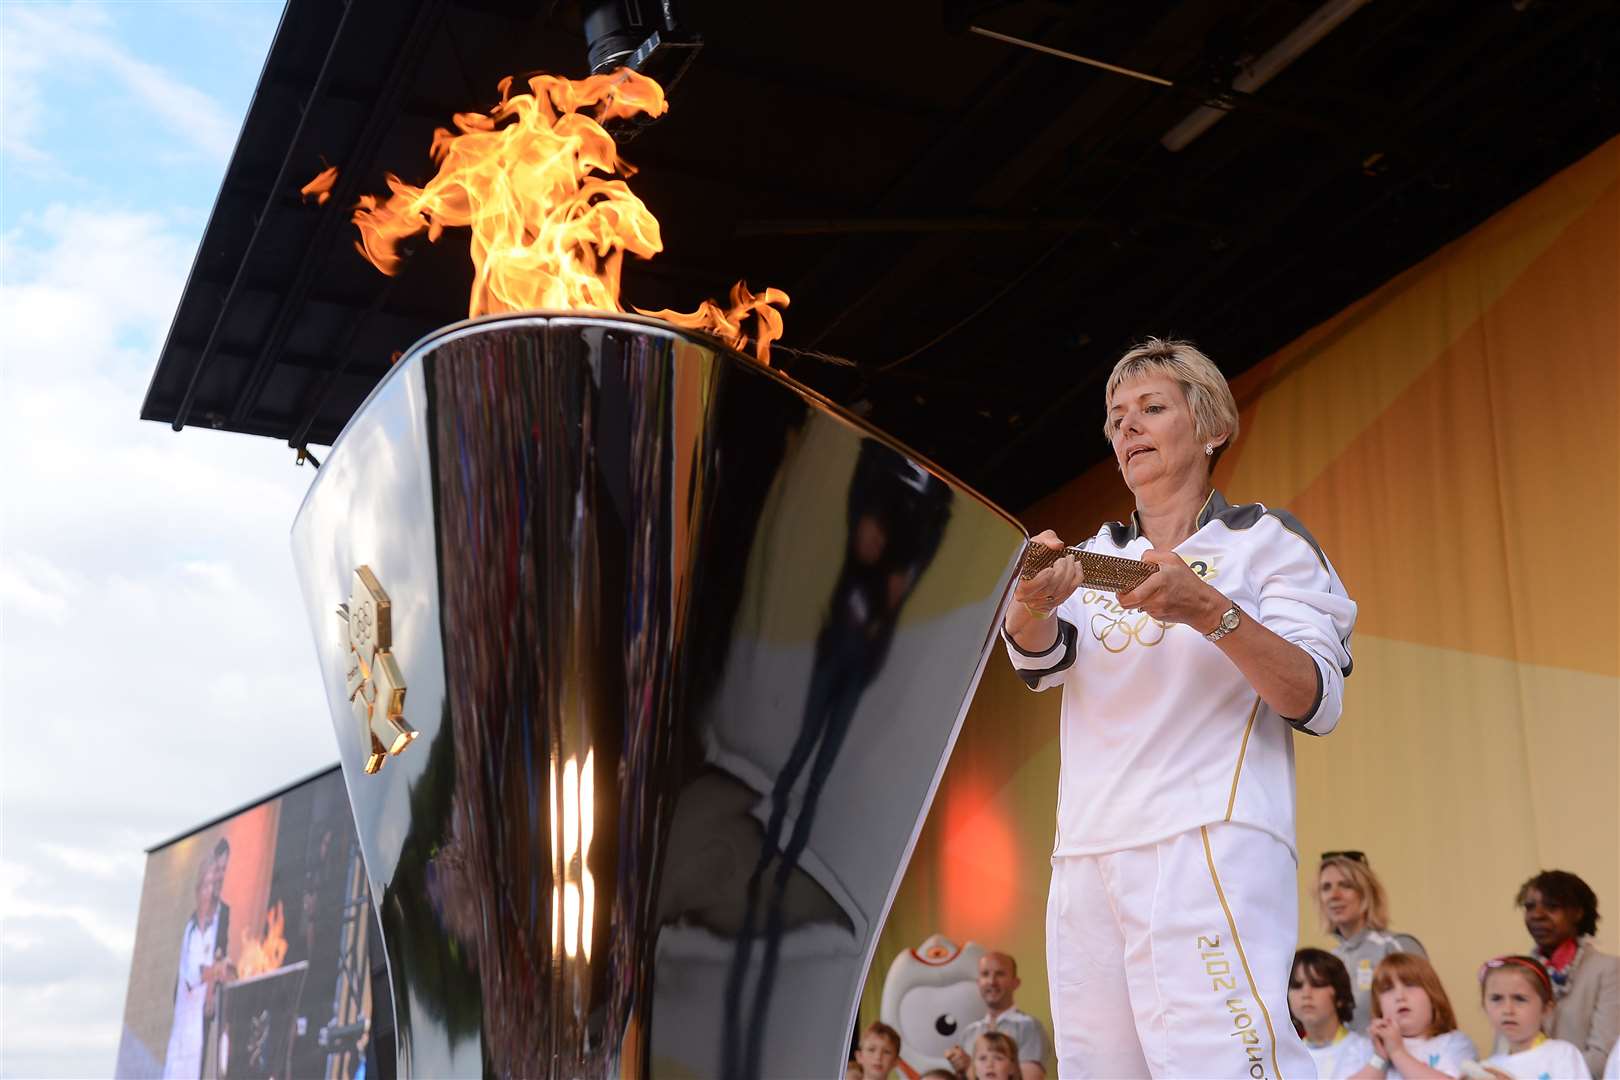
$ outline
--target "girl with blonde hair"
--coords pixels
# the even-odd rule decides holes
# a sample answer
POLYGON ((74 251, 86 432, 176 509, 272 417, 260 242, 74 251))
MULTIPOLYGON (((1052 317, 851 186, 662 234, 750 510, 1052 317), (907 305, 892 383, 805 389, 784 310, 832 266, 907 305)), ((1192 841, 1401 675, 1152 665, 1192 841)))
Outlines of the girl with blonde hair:
POLYGON ((1019 1051, 1016 1042, 1007 1034, 997 1031, 990 1031, 979 1034, 974 1044, 972 1076, 974 1080, 1018 1080, 1020 1073, 1019 1051))

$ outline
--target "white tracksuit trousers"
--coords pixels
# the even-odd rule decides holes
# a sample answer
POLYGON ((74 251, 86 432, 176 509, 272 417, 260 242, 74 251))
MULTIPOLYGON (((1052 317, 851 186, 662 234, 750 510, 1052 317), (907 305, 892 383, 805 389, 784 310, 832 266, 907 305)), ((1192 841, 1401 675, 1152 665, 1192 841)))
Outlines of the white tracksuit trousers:
POLYGON ((1047 913, 1047 957, 1058 1071, 1062 1080, 1135 1080, 1141 1078, 1249 1078, 1271 1080, 1314 1080, 1314 1063, 1290 1022, 1286 991, 1297 937, 1298 912, 1296 862, 1288 846, 1269 833, 1243 825, 1220 823, 1188 831, 1154 844, 1097 855, 1055 857, 1047 913))

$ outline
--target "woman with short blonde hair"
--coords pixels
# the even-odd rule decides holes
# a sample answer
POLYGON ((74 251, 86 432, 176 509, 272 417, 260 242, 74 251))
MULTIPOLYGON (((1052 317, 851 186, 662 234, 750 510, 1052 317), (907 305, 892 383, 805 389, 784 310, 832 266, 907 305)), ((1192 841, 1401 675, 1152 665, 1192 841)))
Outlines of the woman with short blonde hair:
MULTIPOLYGON (((1121 385, 1147 375, 1160 374, 1174 379, 1180 384, 1192 413, 1195 437, 1200 441, 1212 442, 1209 465, 1212 470, 1239 433, 1240 419, 1235 399, 1226 380, 1214 363, 1191 343, 1150 337, 1128 351, 1116 363, 1105 388, 1105 399, 1111 400, 1121 385)), ((1110 419, 1105 417, 1104 438, 1111 439, 1110 419)))
POLYGON ((1119 593, 1086 583, 1080 564, 1050 529, 1031 542, 1052 549, 1056 563, 1018 584, 1002 629, 1011 661, 1032 691, 1061 686, 1059 794, 1046 937, 1058 1075, 1243 1077, 1310 1074, 1312 1059, 1289 1021, 1287 991, 1297 925, 1293 736, 1327 734, 1339 719, 1356 608, 1320 547, 1291 514, 1256 503, 1232 505, 1213 487, 1211 470, 1239 431, 1237 403, 1217 367, 1190 342, 1148 339, 1122 355, 1106 384, 1104 432, 1137 508, 1128 522, 1108 522, 1082 546, 1088 551, 1152 566, 1139 585, 1119 593))

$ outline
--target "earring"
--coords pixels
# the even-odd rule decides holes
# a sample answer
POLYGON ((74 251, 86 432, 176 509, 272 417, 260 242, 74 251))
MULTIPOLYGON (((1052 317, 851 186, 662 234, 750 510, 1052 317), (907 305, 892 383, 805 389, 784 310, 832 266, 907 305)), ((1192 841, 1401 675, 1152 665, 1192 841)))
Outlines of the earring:
POLYGON ((1206 456, 1212 456, 1214 451, 1214 447, 1212 443, 1206 443, 1205 450, 1206 456))

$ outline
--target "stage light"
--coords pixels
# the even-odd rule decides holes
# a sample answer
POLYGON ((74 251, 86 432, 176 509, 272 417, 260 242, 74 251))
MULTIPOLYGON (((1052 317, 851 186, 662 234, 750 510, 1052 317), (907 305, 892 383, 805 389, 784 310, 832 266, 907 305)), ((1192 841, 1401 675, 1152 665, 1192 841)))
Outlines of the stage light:
POLYGON ((648 36, 655 25, 643 13, 643 5, 635 0, 595 0, 583 6, 583 29, 587 44, 589 68, 593 74, 602 73, 627 64, 628 59, 648 36))
MULTIPOLYGON (((1269 50, 1247 65, 1232 82, 1231 89, 1244 94, 1253 93, 1282 71, 1368 2, 1368 0, 1330 0, 1269 50)), ((1229 104, 1205 104, 1191 112, 1161 137, 1161 144, 1172 152, 1179 152, 1223 118, 1232 108, 1229 104)))
MULTIPOLYGON (((587 58, 591 74, 601 74, 623 66, 656 80, 670 96, 702 48, 702 37, 684 26, 676 0, 586 0, 581 4, 583 33, 587 43, 587 58)), ((611 127, 620 143, 654 121, 640 116, 633 120, 615 122, 611 127)))

